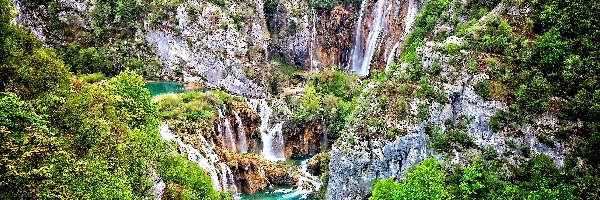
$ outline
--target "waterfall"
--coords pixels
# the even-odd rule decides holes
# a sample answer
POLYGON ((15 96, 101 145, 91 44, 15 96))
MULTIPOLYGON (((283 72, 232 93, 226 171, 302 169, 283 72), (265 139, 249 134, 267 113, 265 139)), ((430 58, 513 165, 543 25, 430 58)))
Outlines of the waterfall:
POLYGON ((313 7, 312 12, 313 16, 312 21, 311 41, 310 48, 310 53, 311 69, 309 70, 313 71, 314 70, 318 70, 318 68, 319 62, 317 57, 316 59, 316 53, 317 41, 316 24, 317 18, 315 9, 313 7))
POLYGON ((315 176, 314 176, 308 172, 308 164, 307 164, 309 159, 308 159, 301 161, 301 162, 299 170, 301 176, 298 179, 298 181, 296 185, 297 189, 294 193, 295 195, 299 195, 302 197, 299 199, 307 199, 309 194, 314 191, 318 191, 322 185, 323 184, 319 177, 315 176))
POLYGON ((211 140, 207 140, 202 134, 197 134, 198 139, 197 143, 200 149, 200 150, 190 144, 186 143, 179 137, 173 134, 168 127, 167 122, 161 124, 159 130, 161 136, 163 140, 175 140, 181 154, 187 154, 188 160, 196 164, 205 171, 207 172, 210 177, 214 190, 226 190, 234 192, 237 192, 237 187, 230 168, 219 157, 214 150, 215 146, 214 142, 211 140))
POLYGON ((200 152, 200 151, 189 144, 184 143, 181 139, 178 139, 177 142, 181 152, 183 153, 187 153, 188 160, 197 164, 210 175, 211 180, 214 190, 222 190, 221 183, 219 180, 219 172, 214 164, 219 160, 210 159, 209 153, 215 153, 213 152, 205 152, 209 158, 204 157, 200 152))
POLYGON ((262 156, 268 160, 273 161, 281 161, 285 160, 284 149, 284 143, 282 130, 283 122, 274 123, 274 125, 271 124, 272 109, 269 107, 267 102, 263 99, 250 99, 248 103, 251 109, 258 113, 261 119, 261 123, 259 129, 263 143, 262 153, 261 151, 262 156))
POLYGON ((407 0, 378 0, 371 6, 370 0, 363 0, 356 26, 356 33, 349 69, 359 76, 364 76, 369 75, 370 67, 374 58, 383 58, 382 62, 386 62, 386 67, 393 59, 399 46, 402 44, 414 21, 418 10, 415 0, 409 0, 406 5, 402 4, 407 0), (405 13, 401 11, 406 8, 406 16, 401 16, 405 13), (399 27, 402 23, 403 27, 399 27), (381 52, 377 51, 381 48, 381 52))
POLYGON ((223 111, 219 109, 219 119, 221 119, 223 123, 224 129, 224 133, 222 129, 219 132, 223 139, 225 147, 229 148, 228 149, 236 151, 237 149, 236 143, 236 139, 235 139, 229 118, 224 116, 223 112, 227 112, 227 110, 223 111))
MULTIPOLYGON (((384 7, 386 0, 378 0, 376 4, 377 5, 376 9, 372 12, 371 16, 373 20, 371 21, 367 38, 364 49, 364 55, 363 53, 362 42, 355 42, 353 53, 352 63, 352 69, 356 74, 360 76, 364 76, 369 74, 369 69, 373 55, 377 46, 377 42, 379 38, 381 32, 384 27, 384 7)), ((358 23, 357 28, 362 29, 362 22, 363 14, 365 11, 365 5, 368 0, 364 0, 362 4, 358 23)), ((356 37, 362 37, 362 31, 357 29, 357 33, 356 37)))
POLYGON ((363 0, 356 25, 356 30, 354 48, 353 46, 351 61, 349 69, 351 69, 354 73, 358 74, 360 69, 356 69, 362 64, 363 54, 362 48, 361 48, 363 36, 363 23, 362 23, 364 15, 364 10, 366 5, 368 1, 367 0, 363 0))
POLYGON ((404 27, 403 32, 401 37, 396 43, 393 47, 386 61, 386 70, 393 60, 396 54, 396 52, 399 46, 403 43, 411 29, 415 20, 416 20, 416 16, 418 11, 418 8, 415 2, 415 0, 409 0, 409 3, 407 13, 404 19, 404 27))
POLYGON ((220 177, 222 181, 223 190, 236 191, 237 191, 237 186, 235 185, 235 181, 232 173, 230 168, 225 164, 223 163, 219 163, 219 165, 221 168, 221 175, 220 177))
POLYGON ((242 153, 246 153, 248 150, 248 146, 246 136, 244 129, 243 123, 241 118, 237 112, 233 111, 237 124, 238 130, 238 138, 237 145, 238 143, 237 149, 238 147, 238 152, 242 153))

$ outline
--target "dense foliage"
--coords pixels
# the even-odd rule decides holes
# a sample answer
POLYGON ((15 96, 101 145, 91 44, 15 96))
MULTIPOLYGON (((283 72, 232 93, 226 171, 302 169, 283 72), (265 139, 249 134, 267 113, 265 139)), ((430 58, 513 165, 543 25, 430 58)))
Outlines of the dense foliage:
POLYGON ((572 190, 567 184, 550 158, 545 155, 537 155, 519 168, 516 175, 507 177, 502 174, 494 161, 487 161, 480 159, 465 167, 455 167, 450 170, 446 170, 433 158, 424 160, 408 173, 404 179, 397 183, 391 179, 380 180, 373 186, 371 200, 388 199, 573 199, 572 190))
POLYGON ((153 184, 149 177, 157 171, 169 187, 166 191, 170 195, 178 195, 191 199, 222 199, 221 195, 214 191, 205 173, 199 167, 190 163, 172 151, 168 144, 161 141, 158 132, 158 111, 141 77, 130 71, 125 71, 103 83, 90 84, 85 80, 70 74, 63 64, 51 50, 44 49, 31 33, 19 29, 11 23, 12 17, 12 3, 7 0, 0 0, 0 7, 0 70, 0 184, 0 199, 133 199, 150 198, 153 184), (185 178, 178 174, 185 173, 185 178))
POLYGON ((330 68, 314 74, 309 78, 308 83, 304 89, 304 95, 301 97, 298 108, 294 111, 293 119, 300 124, 308 124, 311 122, 320 122, 324 121, 327 125, 328 135, 333 138, 337 138, 351 116, 351 113, 356 105, 357 97, 360 92, 358 82, 355 76, 345 74, 337 69, 330 68))
POLYGON ((445 173, 440 164, 433 157, 423 161, 406 174, 406 178, 399 184, 390 179, 378 181, 373 188, 372 195, 369 199, 371 200, 390 199, 413 199, 417 200, 432 199, 444 199, 448 197, 448 193, 445 189, 444 178, 445 173))

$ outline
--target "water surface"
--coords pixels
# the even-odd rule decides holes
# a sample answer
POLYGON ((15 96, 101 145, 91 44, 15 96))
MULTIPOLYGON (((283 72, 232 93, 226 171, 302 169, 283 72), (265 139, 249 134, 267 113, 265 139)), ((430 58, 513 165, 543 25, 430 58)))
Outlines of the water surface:
POLYGON ((175 82, 168 82, 164 81, 166 82, 149 82, 145 84, 145 87, 150 90, 151 95, 154 96, 171 93, 182 93, 186 92, 186 91, 181 83, 175 82))

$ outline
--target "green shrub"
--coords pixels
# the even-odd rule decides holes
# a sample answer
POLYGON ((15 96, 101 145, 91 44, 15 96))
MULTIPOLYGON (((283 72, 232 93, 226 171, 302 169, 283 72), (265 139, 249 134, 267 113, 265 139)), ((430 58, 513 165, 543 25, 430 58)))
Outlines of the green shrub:
POLYGON ((453 43, 451 43, 446 45, 442 48, 443 52, 444 52, 449 55, 458 55, 460 52, 461 46, 458 45, 453 43))
POLYGON ((411 199, 444 199, 448 198, 448 194, 445 189, 444 178, 445 173, 440 164, 432 156, 417 165, 406 174, 406 178, 399 184, 390 179, 381 180, 376 182, 371 192, 371 196, 369 200, 403 199, 407 197, 411 199))
POLYGON ((428 105, 423 103, 419 103, 417 109, 418 113, 417 114, 417 119, 418 119, 422 122, 428 119, 429 118, 429 114, 428 105))
POLYGON ((492 132, 497 133, 502 127, 502 120, 501 111, 498 111, 494 114, 495 115, 490 118, 489 127, 492 132))
POLYGON ((415 58, 417 48, 425 44, 424 38, 433 30, 437 22, 437 16, 440 16, 444 11, 450 4, 450 0, 431 0, 433 1, 428 1, 423 4, 416 18, 414 23, 414 27, 412 31, 408 36, 403 46, 404 52, 401 60, 405 63, 413 63, 415 58))
POLYGON ((438 75, 442 72, 442 67, 439 63, 435 62, 430 66, 429 70, 432 76, 433 75, 435 76, 438 75))
POLYGON ((442 131, 440 126, 438 125, 434 125, 432 126, 428 126, 426 130, 426 133, 430 138, 428 143, 431 148, 438 150, 443 151, 447 150, 450 146, 451 144, 449 139, 442 131))
POLYGON ((105 75, 101 73, 95 73, 91 74, 87 74, 79 76, 86 82, 89 83, 95 83, 106 79, 105 75))
POLYGON ((449 137, 452 141, 460 145, 465 148, 477 147, 474 141, 466 132, 462 131, 455 131, 451 133, 449 137))
POLYGON ((491 94, 491 89, 490 85, 486 79, 480 79, 473 87, 474 91, 480 96, 485 99, 489 99, 491 94))

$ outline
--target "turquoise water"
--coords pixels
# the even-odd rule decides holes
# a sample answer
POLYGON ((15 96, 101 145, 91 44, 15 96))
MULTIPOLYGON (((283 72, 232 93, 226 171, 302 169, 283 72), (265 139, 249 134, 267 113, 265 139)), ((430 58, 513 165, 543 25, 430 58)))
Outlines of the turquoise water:
POLYGON ((240 197, 243 200, 297 200, 301 199, 302 194, 301 193, 297 193, 297 190, 293 189, 290 187, 280 186, 276 186, 278 187, 273 187, 263 191, 252 194, 241 194, 240 197))
MULTIPOLYGON (((299 191, 288 186, 275 186, 259 192, 252 194, 239 194, 240 199, 245 200, 298 200, 302 199, 303 193, 299 191)), ((305 156, 307 157, 295 158, 289 159, 279 163, 287 165, 294 165, 299 166, 303 161, 308 160, 311 156, 305 156)))
POLYGON ((145 87, 150 90, 151 95, 154 96, 170 93, 181 93, 185 92, 185 89, 184 89, 182 84, 177 82, 150 82, 145 84, 145 87))

